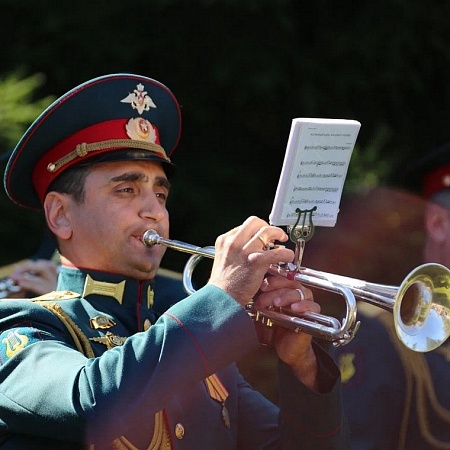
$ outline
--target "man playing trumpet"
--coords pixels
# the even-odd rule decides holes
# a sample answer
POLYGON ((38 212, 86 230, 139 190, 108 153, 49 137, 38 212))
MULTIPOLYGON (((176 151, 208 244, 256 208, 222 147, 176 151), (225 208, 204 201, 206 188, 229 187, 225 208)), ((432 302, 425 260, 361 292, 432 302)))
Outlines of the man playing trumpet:
POLYGON ((166 247, 145 247, 141 238, 149 227, 168 238, 169 232, 168 198, 173 167, 169 157, 178 143, 181 124, 179 105, 171 92, 162 84, 144 76, 117 74, 94 79, 75 88, 51 105, 31 126, 13 152, 5 174, 5 187, 11 199, 26 207, 44 209, 48 227, 56 237, 62 264, 57 291, 34 299, 2 301, 0 325, 0 434, 4 448, 101 449, 176 449, 347 448, 347 433, 341 406, 339 373, 331 358, 305 334, 279 329, 274 343, 279 357, 280 410, 247 384, 233 363, 259 347, 254 325, 244 307, 252 299, 262 308, 272 305, 285 307, 297 312, 319 310, 309 290, 294 281, 266 276, 269 265, 294 259, 292 250, 279 246, 266 252, 267 244, 288 239, 284 231, 254 216, 216 240, 214 265, 207 285, 158 316, 152 284, 166 247))

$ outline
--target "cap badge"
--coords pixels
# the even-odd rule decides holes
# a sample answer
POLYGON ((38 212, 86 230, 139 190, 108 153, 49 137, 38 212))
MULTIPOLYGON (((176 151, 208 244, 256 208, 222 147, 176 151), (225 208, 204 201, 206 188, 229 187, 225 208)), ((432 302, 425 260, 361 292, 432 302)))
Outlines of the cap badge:
POLYGON ((132 118, 127 122, 126 127, 126 132, 130 139, 137 140, 145 141, 153 143, 156 143, 157 134, 154 128, 151 123, 147 120, 142 118, 132 118))
POLYGON ((133 109, 137 110, 140 115, 145 111, 149 111, 151 107, 156 109, 156 106, 152 99, 147 95, 147 91, 144 91, 144 87, 142 84, 138 84, 136 89, 126 97, 120 101, 123 103, 130 103, 133 109))

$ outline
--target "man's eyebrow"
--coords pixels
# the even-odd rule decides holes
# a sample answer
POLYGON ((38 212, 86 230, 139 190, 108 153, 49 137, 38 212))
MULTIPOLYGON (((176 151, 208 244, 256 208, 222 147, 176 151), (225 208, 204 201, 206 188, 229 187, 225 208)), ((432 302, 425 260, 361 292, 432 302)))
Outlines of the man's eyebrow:
MULTIPOLYGON (((131 182, 139 181, 148 182, 149 178, 148 176, 140 172, 127 172, 120 175, 111 178, 111 181, 114 182, 133 181, 131 182)), ((162 176, 156 176, 155 179, 155 185, 163 187, 170 191, 171 185, 167 178, 162 176)))
POLYGON ((148 176, 140 172, 127 172, 120 175, 111 178, 112 183, 113 182, 130 181, 148 181, 148 176))
POLYGON ((171 185, 169 181, 166 177, 160 176, 155 178, 155 184, 157 185, 165 188, 169 191, 170 191, 171 185))

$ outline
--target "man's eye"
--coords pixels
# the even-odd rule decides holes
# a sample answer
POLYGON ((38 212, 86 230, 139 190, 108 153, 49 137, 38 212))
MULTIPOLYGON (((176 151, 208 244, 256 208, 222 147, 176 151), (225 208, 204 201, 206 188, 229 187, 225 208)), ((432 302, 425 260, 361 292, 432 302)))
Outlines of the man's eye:
POLYGON ((135 190, 131 187, 123 187, 125 188, 121 188, 120 187, 119 192, 129 193, 133 193, 134 191, 135 190))
POLYGON ((166 201, 167 199, 167 194, 161 192, 157 192, 159 193, 156 193, 156 197, 162 200, 162 201, 166 201))

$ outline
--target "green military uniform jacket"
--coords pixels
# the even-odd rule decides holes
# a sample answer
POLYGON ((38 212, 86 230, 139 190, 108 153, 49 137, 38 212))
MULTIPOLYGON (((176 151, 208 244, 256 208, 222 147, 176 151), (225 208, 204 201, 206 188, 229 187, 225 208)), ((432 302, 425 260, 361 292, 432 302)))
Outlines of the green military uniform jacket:
POLYGON ((206 286, 160 315, 154 301, 153 283, 126 279, 110 274, 63 267, 56 292, 34 300, 5 300, 0 303, 0 449, 189 449, 311 449, 346 448, 346 428, 342 413, 338 370, 327 354, 317 347, 322 381, 329 391, 323 394, 314 393, 301 384, 284 364, 278 364, 281 387, 281 411, 248 385, 233 363, 258 347, 254 325, 246 311, 224 292, 214 286, 206 286))

